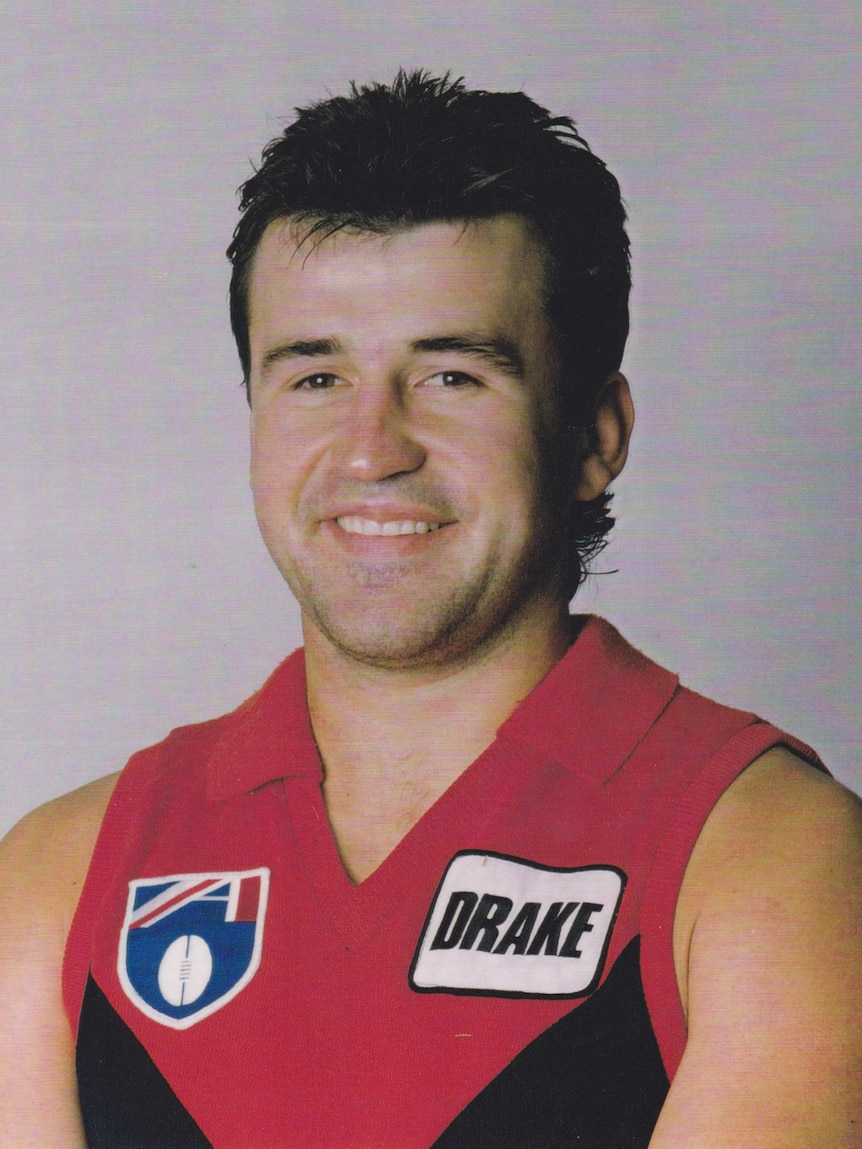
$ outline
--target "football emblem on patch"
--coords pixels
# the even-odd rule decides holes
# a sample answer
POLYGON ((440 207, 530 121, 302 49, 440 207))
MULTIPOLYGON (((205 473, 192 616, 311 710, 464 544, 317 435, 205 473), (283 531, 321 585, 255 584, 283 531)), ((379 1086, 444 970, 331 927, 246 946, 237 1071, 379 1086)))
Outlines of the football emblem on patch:
POLYGON ((133 880, 129 885, 129 896, 119 944, 118 973, 125 994, 148 1017, 172 1028, 184 1029, 215 1012, 237 995, 249 982, 259 967, 270 871, 265 867, 251 871, 189 874, 133 880))

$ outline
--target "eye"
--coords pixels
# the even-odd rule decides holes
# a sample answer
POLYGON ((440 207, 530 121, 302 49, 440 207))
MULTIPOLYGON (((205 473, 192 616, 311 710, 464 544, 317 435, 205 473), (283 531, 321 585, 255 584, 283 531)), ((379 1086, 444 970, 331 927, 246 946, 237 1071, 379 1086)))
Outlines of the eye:
POLYGON ((435 387, 458 388, 473 386, 477 387, 481 386, 480 382, 474 377, 466 373, 458 371, 442 371, 430 377, 425 381, 425 385, 435 387))
POLYGON ((334 387, 338 381, 338 377, 330 373, 316 373, 300 379, 294 386, 294 390, 325 390, 334 387))

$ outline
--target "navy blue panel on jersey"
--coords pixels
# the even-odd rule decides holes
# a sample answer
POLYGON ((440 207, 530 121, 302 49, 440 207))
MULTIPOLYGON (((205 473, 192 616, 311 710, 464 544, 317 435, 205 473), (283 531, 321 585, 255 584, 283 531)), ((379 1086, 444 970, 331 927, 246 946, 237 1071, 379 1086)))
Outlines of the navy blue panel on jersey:
POLYGON ((604 985, 585 1003, 562 1018, 525 1048, 457 1117, 434 1144, 433 1149, 647 1149, 669 1086, 645 1003, 639 968, 639 938, 634 938, 618 958, 604 985))
POLYGON ((82 1005, 76 1055, 79 1097, 89 1149, 212 1149, 211 1144, 176 1096, 140 1042, 112 1007, 94 979, 90 975, 82 1005))

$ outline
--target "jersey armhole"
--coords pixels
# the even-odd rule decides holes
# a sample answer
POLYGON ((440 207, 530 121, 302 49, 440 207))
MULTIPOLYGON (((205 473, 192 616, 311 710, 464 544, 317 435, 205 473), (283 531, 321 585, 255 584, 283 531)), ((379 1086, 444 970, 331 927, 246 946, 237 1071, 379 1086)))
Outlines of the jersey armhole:
POLYGON ((64 1007, 73 1036, 77 1040, 80 1012, 90 967, 92 930, 113 875, 121 863, 134 819, 139 807, 140 792, 151 780, 160 754, 158 746, 139 751, 131 757, 119 777, 102 819, 79 898, 65 943, 62 970, 62 991, 64 1007))
POLYGON ((646 884, 641 917, 641 963, 644 992, 668 1078, 672 1081, 683 1055, 687 1038, 687 1029, 674 966, 673 927, 676 905, 688 861, 701 830, 714 806, 727 788, 748 766, 769 749, 782 745, 818 769, 828 772, 814 751, 805 744, 765 722, 757 720, 728 740, 699 773, 684 794, 662 839, 646 884))

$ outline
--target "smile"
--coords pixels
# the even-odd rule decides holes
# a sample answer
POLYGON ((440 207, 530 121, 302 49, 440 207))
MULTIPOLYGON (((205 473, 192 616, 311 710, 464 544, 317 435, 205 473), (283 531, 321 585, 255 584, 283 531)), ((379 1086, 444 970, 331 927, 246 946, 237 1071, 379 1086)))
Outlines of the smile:
POLYGON ((335 519, 339 527, 348 533, 370 536, 396 536, 428 533, 437 530, 442 524, 438 522, 417 521, 409 520, 393 520, 381 522, 356 516, 341 516, 335 519))

